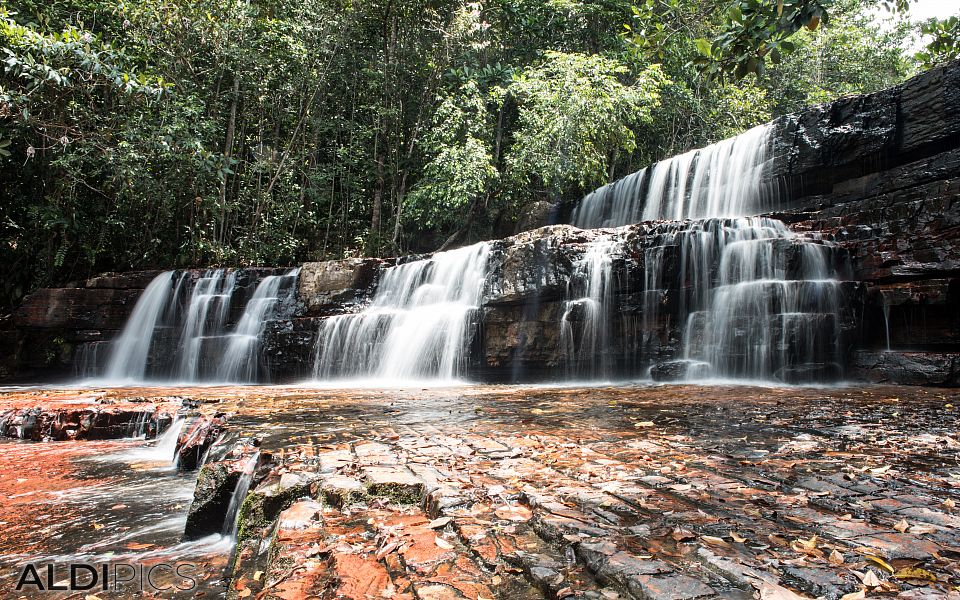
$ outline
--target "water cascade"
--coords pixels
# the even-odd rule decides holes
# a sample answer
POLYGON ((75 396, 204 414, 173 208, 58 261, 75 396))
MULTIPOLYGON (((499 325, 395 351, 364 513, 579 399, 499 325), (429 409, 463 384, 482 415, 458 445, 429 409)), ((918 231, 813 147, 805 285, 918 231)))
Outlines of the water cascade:
POLYGON ((231 496, 231 499, 226 513, 222 530, 222 535, 227 538, 236 539, 240 509, 253 481, 253 476, 256 470, 259 459, 259 452, 255 452, 245 464, 231 496))
POLYGON ((738 136, 664 160, 598 189, 584 197, 574 211, 571 223, 582 228, 615 227, 645 221, 695 219, 714 217, 733 217, 759 214, 773 208, 778 197, 776 183, 765 179, 762 173, 769 160, 768 153, 772 129, 764 124, 738 136))
MULTIPOLYGON (((663 161, 586 195, 573 214, 573 224, 586 228, 620 226, 643 221, 652 222, 642 245, 644 270, 639 331, 628 333, 636 338, 640 365, 652 365, 651 374, 658 379, 697 379, 707 377, 800 381, 837 379, 842 363, 840 318, 842 284, 837 278, 846 271, 845 254, 827 241, 793 232, 781 221, 756 215, 777 207, 776 185, 763 175, 767 161, 772 131, 764 125, 722 142, 663 161), (681 339, 675 341, 664 334, 673 318, 679 327, 681 339)), ((593 243, 575 272, 603 262, 592 254, 597 251, 616 252, 608 243, 593 243)), ((611 291, 609 282, 592 291, 590 306, 602 307, 611 301, 603 296, 611 291)), ((579 345, 582 353, 592 345, 602 362, 603 348, 619 342, 614 335, 608 342, 583 336, 591 345, 579 345)), ((569 328, 566 312, 561 323, 562 332, 569 328)), ((568 300, 569 307, 584 300, 568 300)))
POLYGON ((567 295, 560 327, 561 347, 568 366, 568 376, 572 378, 606 378, 610 376, 612 367, 605 351, 609 346, 611 337, 609 332, 613 297, 613 259, 618 243, 614 238, 602 237, 587 246, 582 257, 574 266, 574 272, 568 284, 567 295))
MULTIPOLYGON (((150 283, 138 300, 119 337, 112 343, 104 375, 109 382, 138 383, 146 381, 192 382, 254 382, 260 379, 261 345, 266 324, 277 317, 284 300, 293 295, 299 268, 282 275, 270 275, 261 279, 234 326, 230 318, 242 300, 234 298, 238 289, 238 271, 218 269, 204 271, 198 278, 187 270, 178 275, 173 271, 161 273, 150 283)), ((86 364, 86 374, 94 375, 96 365, 86 364)), ((80 360, 91 364, 90 354, 83 354, 80 360)))
POLYGON ((166 272, 157 276, 146 288, 137 303, 120 336, 112 345, 108 364, 106 370, 106 378, 113 380, 143 380, 153 334, 159 316, 169 300, 170 288, 173 272, 166 272))
POLYGON ((318 335, 314 373, 316 379, 371 377, 381 381, 404 381, 428 379, 450 381, 462 376, 488 271, 489 244, 480 244, 436 254, 429 258, 389 268, 383 272, 374 297, 362 312, 331 317, 322 321, 318 335))
POLYGON ((272 275, 264 278, 258 285, 252 297, 248 302, 235 330, 227 336, 227 345, 219 371, 219 380, 248 383, 258 381, 259 358, 264 329, 270 315, 274 314, 281 299, 281 290, 285 280, 295 280, 300 270, 295 269, 282 276, 272 275))

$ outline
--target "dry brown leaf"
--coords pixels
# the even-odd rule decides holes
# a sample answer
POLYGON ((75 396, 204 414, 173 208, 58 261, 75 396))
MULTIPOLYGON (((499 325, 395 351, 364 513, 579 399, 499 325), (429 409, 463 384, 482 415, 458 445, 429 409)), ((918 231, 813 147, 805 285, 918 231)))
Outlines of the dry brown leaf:
POLYGON ((640 428, 653 427, 655 426, 655 423, 651 421, 641 421, 643 422, 638 422, 634 423, 634 427, 640 428))
POLYGON ((799 595, 784 587, 768 582, 764 582, 759 589, 760 600, 804 600, 804 597, 799 595))
POLYGON ((700 537, 706 543, 713 546, 724 547, 728 548, 731 547, 729 543, 719 537, 705 535, 700 537))
POLYGON ((892 526, 897 531, 901 533, 905 533, 909 529, 910 525, 905 519, 901 519, 901 520, 892 526))
POLYGON ((451 517, 440 517, 429 522, 427 525, 428 528, 433 529, 441 528, 445 526, 453 520, 451 517))
POLYGON ((832 564, 838 565, 843 564, 845 559, 844 555, 837 550, 835 548, 831 553, 828 558, 829 562, 834 563, 832 564))
POLYGON ((254 581, 259 581, 261 577, 262 577, 264 572, 260 570, 256 571, 255 570, 253 577, 254 581))
POLYGON ((441 548, 447 550, 453 549, 453 544, 442 538, 438 536, 435 540, 436 545, 441 548))
POLYGON ((948 498, 948 499, 944 500, 943 505, 948 508, 950 509, 955 508, 956 504, 954 500, 948 498))
POLYGON ((849 593, 841 597, 841 600, 864 600, 866 597, 866 588, 861 587, 860 591, 849 593))
POLYGON ((730 535, 734 542, 739 543, 743 543, 747 541, 747 538, 742 537, 736 533, 731 531, 730 535))
POLYGON ((131 543, 124 546, 128 549, 133 550, 141 550, 153 547, 155 544, 145 543, 131 543))
POLYGON ((866 586, 871 588, 880 586, 881 581, 877 575, 873 570, 868 569, 865 573, 862 579, 862 583, 866 586))
POLYGON ((245 598, 251 595, 253 591, 249 588, 244 588, 244 589, 240 591, 237 595, 238 598, 245 598))

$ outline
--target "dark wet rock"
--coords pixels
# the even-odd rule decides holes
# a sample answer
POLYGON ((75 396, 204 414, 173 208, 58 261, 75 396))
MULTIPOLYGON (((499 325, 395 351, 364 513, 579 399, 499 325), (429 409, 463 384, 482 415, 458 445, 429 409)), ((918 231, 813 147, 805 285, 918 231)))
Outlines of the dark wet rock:
POLYGON ((842 595, 861 589, 857 581, 853 576, 843 577, 834 571, 815 567, 807 567, 791 566, 784 569, 784 582, 813 596, 834 599, 839 599, 842 595))
POLYGON ((49 440, 59 441, 119 439, 144 436, 148 439, 153 438, 170 424, 172 418, 170 414, 150 410, 138 410, 82 407, 78 408, 45 409, 35 408, 10 410, 0 416, 0 436, 33 441, 49 440))
POLYGON ((559 207, 552 203, 543 200, 530 202, 522 208, 516 226, 516 232, 523 232, 549 225, 556 222, 556 217, 559 207))
MULTIPOLYGON (((235 438, 227 440, 222 439, 210 449, 211 456, 200 469, 192 503, 188 512, 184 533, 184 539, 196 539, 225 531, 225 521, 230 515, 231 502, 243 477, 255 477, 257 469, 267 459, 259 452, 257 440, 248 438, 235 438)), ((243 498, 238 498, 236 508, 242 507, 243 498)))
POLYGON ((709 377, 711 373, 711 369, 710 364, 702 361, 682 360, 676 360, 659 363, 652 366, 650 370, 650 376, 654 381, 661 382, 674 382, 709 377))
POLYGON ((795 384, 812 383, 828 381, 837 381, 841 379, 843 375, 843 371, 842 366, 836 363, 806 363, 794 365, 786 366, 779 369, 774 373, 774 377, 778 380, 786 383, 795 384))
POLYGON ((203 416, 192 418, 180 432, 176 446, 177 460, 177 468, 181 471, 192 471, 200 467, 212 445, 219 440, 225 431, 226 421, 225 415, 219 413, 211 417, 203 416))
POLYGON ((851 375, 859 379, 875 383, 892 383, 908 385, 947 386, 954 387, 960 385, 960 353, 892 351, 859 351, 854 356, 851 375))

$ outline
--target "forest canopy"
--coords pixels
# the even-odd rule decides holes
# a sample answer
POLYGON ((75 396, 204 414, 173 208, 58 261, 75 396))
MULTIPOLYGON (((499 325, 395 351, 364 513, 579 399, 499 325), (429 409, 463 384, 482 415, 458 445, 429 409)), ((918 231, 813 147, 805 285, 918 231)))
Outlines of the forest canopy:
POLYGON ((957 18, 915 24, 909 18, 908 3, 859 0, 490 0, 479 2, 425 0, 0 0, 0 305, 11 307, 30 289, 112 270, 218 265, 291 264, 304 261, 428 251, 510 233, 531 214, 555 211, 592 189, 665 156, 721 139, 806 105, 888 87, 927 67, 957 58, 960 34, 957 18), (920 51, 908 49, 914 35, 924 36, 920 51), (877 10, 888 16, 878 26, 877 10))

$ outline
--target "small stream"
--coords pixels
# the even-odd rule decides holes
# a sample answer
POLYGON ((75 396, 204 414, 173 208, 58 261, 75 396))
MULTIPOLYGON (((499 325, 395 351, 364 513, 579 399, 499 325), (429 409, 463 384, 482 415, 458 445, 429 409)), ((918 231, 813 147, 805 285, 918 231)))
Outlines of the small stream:
MULTIPOLYGON (((4 516, 17 515, 19 523, 3 522, 0 537, 0 588, 13 590, 27 563, 35 565, 46 587, 48 565, 54 565, 54 583, 65 583, 69 578, 69 564, 85 564, 108 569, 110 591, 105 592, 99 583, 93 591, 139 598, 141 589, 156 591, 164 597, 193 597, 198 591, 211 598, 223 595, 223 572, 234 544, 232 537, 217 535, 185 542, 182 537, 196 482, 197 472, 179 473, 174 464, 176 441, 184 421, 178 417, 157 440, 132 439, 68 443, 1 441, 0 498, 4 516)), ((19 593, 29 597, 71 597, 68 592, 49 593, 29 586, 19 593)), ((89 581, 89 573, 81 572, 80 581, 89 581)))

